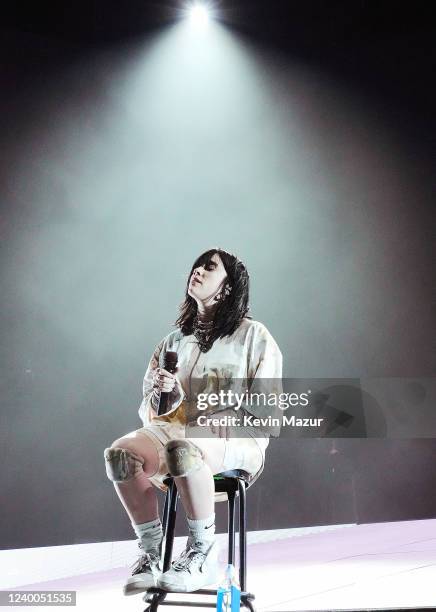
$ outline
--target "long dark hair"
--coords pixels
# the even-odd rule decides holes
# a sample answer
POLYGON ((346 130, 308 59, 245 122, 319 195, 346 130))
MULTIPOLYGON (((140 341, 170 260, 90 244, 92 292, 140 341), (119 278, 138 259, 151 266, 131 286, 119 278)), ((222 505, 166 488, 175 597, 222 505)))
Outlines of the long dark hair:
POLYGON ((214 324, 209 343, 211 347, 216 339, 231 335, 239 326, 244 317, 252 319, 248 312, 250 308, 249 303, 249 275, 244 263, 234 255, 220 248, 213 248, 200 255, 194 263, 188 276, 184 301, 180 306, 180 314, 175 323, 185 336, 193 333, 193 324, 197 311, 197 303, 188 293, 189 282, 195 268, 208 265, 215 254, 220 256, 227 274, 226 282, 232 287, 231 291, 218 305, 214 317, 214 324))

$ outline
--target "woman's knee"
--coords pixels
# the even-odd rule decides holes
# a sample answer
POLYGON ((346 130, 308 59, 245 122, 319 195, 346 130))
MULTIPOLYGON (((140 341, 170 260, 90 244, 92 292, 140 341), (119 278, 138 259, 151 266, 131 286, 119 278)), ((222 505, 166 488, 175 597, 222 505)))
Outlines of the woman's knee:
POLYGON ((112 442, 110 448, 125 448, 123 449, 133 450, 132 438, 124 437, 122 437, 112 442))
POLYGON ((226 441, 221 438, 186 438, 186 440, 193 443, 196 448, 200 451, 203 461, 210 469, 213 474, 218 473, 222 465, 225 453, 225 447, 226 441))
POLYGON ((152 441, 146 435, 139 435, 134 432, 115 440, 112 444, 110 448, 119 448, 127 450, 141 457, 146 461, 148 461, 156 456, 158 453, 152 441))
POLYGON ((203 454, 200 448, 188 439, 173 439, 165 444, 165 459, 170 474, 174 477, 188 476, 189 474, 202 468, 204 464, 203 454))
POLYGON ((104 454, 107 477, 114 482, 127 482, 143 474, 147 476, 152 476, 158 470, 159 462, 158 452, 151 441, 142 436, 143 439, 139 440, 134 438, 124 437, 115 440, 110 447, 105 449, 104 454))

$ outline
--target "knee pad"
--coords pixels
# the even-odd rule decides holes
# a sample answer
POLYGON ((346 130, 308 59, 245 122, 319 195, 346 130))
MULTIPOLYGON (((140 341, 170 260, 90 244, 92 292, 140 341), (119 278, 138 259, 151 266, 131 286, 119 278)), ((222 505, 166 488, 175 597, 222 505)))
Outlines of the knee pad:
POLYGON ((142 458, 128 449, 125 449, 116 447, 114 448, 105 448, 104 454, 107 477, 114 482, 125 482, 131 480, 136 476, 143 471, 143 466, 144 462, 142 458))
POLYGON ((172 477, 186 476, 204 466, 203 455, 200 449, 188 440, 179 439, 177 440, 172 440, 165 445, 165 456, 168 469, 172 477))

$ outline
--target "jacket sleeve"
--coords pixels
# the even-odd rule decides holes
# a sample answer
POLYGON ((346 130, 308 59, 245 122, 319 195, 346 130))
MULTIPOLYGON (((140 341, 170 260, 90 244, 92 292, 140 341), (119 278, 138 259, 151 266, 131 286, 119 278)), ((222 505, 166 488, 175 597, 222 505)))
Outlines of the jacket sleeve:
POLYGON ((276 342, 271 334, 264 325, 259 325, 255 332, 249 356, 248 369, 247 367, 249 380, 254 380, 255 378, 276 379, 282 379, 282 354, 276 342))
POLYGON ((263 324, 259 323, 254 327, 247 348, 247 373, 246 378, 237 381, 237 393, 242 394, 242 399, 232 406, 221 408, 213 408, 209 414, 239 416, 239 425, 234 428, 233 437, 247 437, 266 438, 271 436, 276 437, 280 435, 282 420, 282 411, 279 407, 279 396, 283 392, 282 383, 282 354, 274 338, 263 324), (246 423, 246 417, 252 418, 246 423), (241 423, 245 425, 241 428, 241 423))
MULTIPOLYGON (((156 368, 163 367, 163 361, 166 348, 166 337, 156 347, 149 362, 143 381, 142 389, 143 391, 143 398, 138 413, 144 427, 151 425, 153 417, 157 416, 160 396, 158 392, 153 389, 153 376, 156 368)), ((170 395, 170 401, 171 409, 175 408, 181 403, 184 398, 184 391, 178 381, 170 395)))
POLYGON ((249 401, 242 404, 241 409, 257 418, 264 419, 271 417, 267 425, 259 425, 259 437, 268 436, 279 437, 282 419, 282 412, 279 407, 279 395, 283 392, 282 381, 282 354, 272 335, 264 325, 260 324, 255 331, 249 352, 247 368, 247 387, 249 395, 249 401), (264 397, 268 398, 268 402, 262 401, 264 397), (257 402, 257 393, 260 398, 257 402))

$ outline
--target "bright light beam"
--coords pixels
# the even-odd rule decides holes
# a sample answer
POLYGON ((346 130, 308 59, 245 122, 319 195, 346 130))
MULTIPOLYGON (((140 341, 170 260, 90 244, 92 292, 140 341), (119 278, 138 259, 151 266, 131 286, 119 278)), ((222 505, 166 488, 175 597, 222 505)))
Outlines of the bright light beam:
POLYGON ((209 20, 209 12, 207 7, 204 3, 196 2, 191 4, 189 8, 189 19, 192 24, 197 27, 202 27, 206 26, 209 20))

